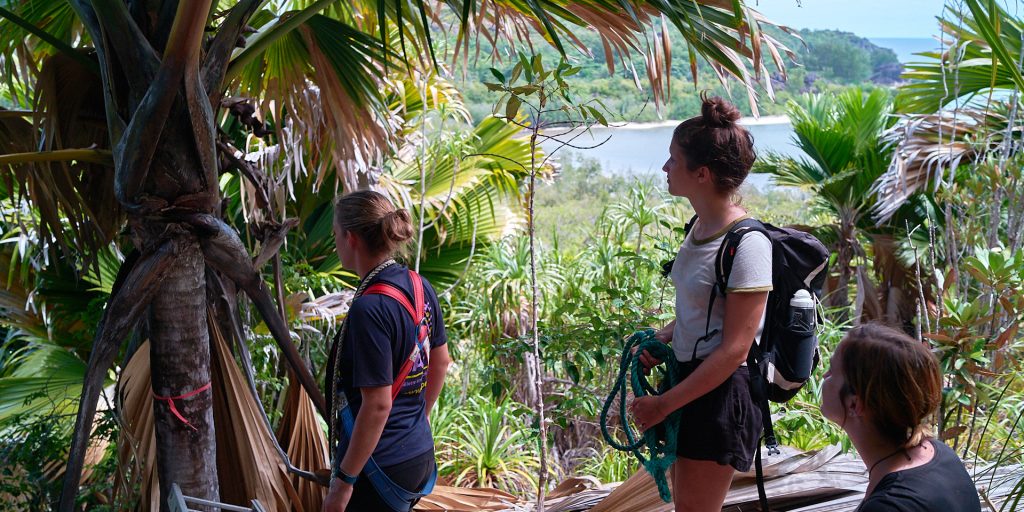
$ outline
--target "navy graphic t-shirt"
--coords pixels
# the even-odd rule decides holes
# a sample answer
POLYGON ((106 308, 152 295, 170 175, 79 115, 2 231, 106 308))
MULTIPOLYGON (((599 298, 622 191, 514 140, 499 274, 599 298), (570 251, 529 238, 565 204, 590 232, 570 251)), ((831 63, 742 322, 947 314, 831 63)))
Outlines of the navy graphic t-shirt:
MULTIPOLYGON (((415 347, 417 330, 407 310, 396 300, 386 295, 362 295, 354 301, 348 314, 345 338, 342 342, 340 361, 340 389, 348 398, 353 414, 357 416, 362 400, 358 388, 388 386, 393 384, 402 366, 415 347)), ((427 452, 433 448, 432 434, 425 415, 425 395, 428 355, 420 352, 394 403, 377 447, 372 455, 379 466, 386 467, 403 462, 427 452)), ((446 333, 436 294, 431 285, 424 278, 423 283, 426 316, 429 327, 429 348, 436 348, 446 343, 446 333)), ((408 269, 404 266, 396 264, 383 269, 367 286, 383 281, 395 286, 405 293, 411 304, 415 305, 408 269)), ((340 462, 347 449, 348 441, 340 436, 336 460, 340 462)))

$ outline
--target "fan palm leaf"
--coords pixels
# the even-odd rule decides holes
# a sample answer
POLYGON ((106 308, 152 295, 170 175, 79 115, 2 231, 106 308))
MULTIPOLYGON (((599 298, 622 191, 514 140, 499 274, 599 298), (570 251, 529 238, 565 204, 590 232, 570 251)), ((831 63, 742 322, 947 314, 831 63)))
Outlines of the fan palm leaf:
MULTIPOLYGON (((20 416, 66 416, 74 413, 77 409, 77 399, 81 392, 82 383, 85 373, 85 363, 72 353, 45 340, 35 339, 27 352, 9 363, 16 368, 10 376, 0 377, 0 425, 20 416)), ((55 427, 69 428, 71 425, 69 421, 55 427)))
MULTIPOLYGON (((859 90, 851 90, 834 98, 824 96, 807 98, 806 107, 790 103, 789 113, 793 123, 795 144, 806 156, 792 158, 770 153, 755 166, 755 172, 772 174, 779 184, 799 187, 811 193, 812 204, 818 212, 826 214, 833 221, 827 227, 832 233, 839 276, 831 302, 833 306, 847 305, 847 286, 855 277, 858 283, 855 301, 857 315, 864 313, 864 318, 877 318, 886 314, 862 263, 872 249, 869 235, 887 235, 879 245, 875 271, 886 276, 904 275, 907 269, 885 269, 883 265, 897 261, 892 255, 892 233, 873 225, 869 213, 874 204, 874 183, 886 171, 893 145, 882 136, 896 121, 891 114, 891 100, 885 92, 876 90, 866 94, 859 90)), ((889 280, 883 293, 888 294, 894 280, 889 280)), ((893 303, 891 310, 906 311, 893 303)), ((914 226, 922 220, 915 219, 914 226)))
MULTIPOLYGON (((952 182, 954 174, 961 164, 981 160, 993 151, 1001 150, 1008 136, 1016 142, 1024 138, 1024 127, 1009 125, 1010 104, 996 103, 985 109, 967 108, 954 111, 940 111, 933 114, 911 114, 903 116, 899 125, 892 128, 884 137, 895 148, 887 170, 872 187, 879 199, 871 212, 878 222, 885 222, 916 193, 926 190, 935 190, 952 182)), ((1009 148, 1015 148, 1017 144, 1010 144, 1009 148)))
POLYGON ((1024 21, 1008 13, 1000 3, 980 0, 965 0, 966 12, 947 6, 947 16, 940 20, 945 50, 941 52, 927 52, 920 54, 924 60, 907 64, 903 78, 909 82, 901 87, 897 100, 897 110, 904 113, 930 114, 969 97, 998 90, 1024 89, 1024 78, 1021 74, 1022 36, 1024 21))
POLYGON ((884 91, 876 90, 866 94, 857 88, 834 98, 823 96, 809 97, 806 108, 792 102, 788 111, 793 124, 795 145, 807 156, 794 159, 770 153, 757 164, 755 172, 773 174, 778 184, 798 187, 813 192, 820 204, 834 215, 838 215, 842 209, 861 209, 870 203, 871 198, 867 192, 886 167, 888 146, 880 135, 896 121, 889 115, 891 103, 884 91))

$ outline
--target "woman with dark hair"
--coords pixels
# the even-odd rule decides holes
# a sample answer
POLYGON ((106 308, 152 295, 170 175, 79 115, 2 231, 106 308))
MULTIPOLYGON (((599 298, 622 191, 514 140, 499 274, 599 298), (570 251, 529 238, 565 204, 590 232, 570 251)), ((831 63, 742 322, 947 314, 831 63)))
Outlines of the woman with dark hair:
POLYGON ((429 282, 391 258, 400 245, 414 234, 408 210, 396 209, 386 197, 374 191, 359 191, 341 197, 335 204, 334 231, 337 252, 343 266, 356 272, 361 280, 346 318, 330 349, 327 374, 327 396, 331 404, 331 447, 338 440, 332 459, 332 478, 323 509, 328 512, 359 511, 407 511, 431 488, 436 477, 433 440, 428 420, 429 412, 439 396, 450 361, 446 343, 446 335, 438 300, 429 282))
MULTIPOLYGON (((750 348, 761 335, 768 292, 772 289, 772 244, 761 232, 744 235, 737 249, 724 300, 708 301, 716 279, 714 262, 725 233, 748 215, 733 197, 755 161, 752 136, 737 123, 740 115, 735 106, 720 98, 702 96, 702 115, 683 122, 675 129, 669 149, 670 156, 664 167, 670 194, 687 198, 698 216, 676 256, 670 275, 676 288, 675 319, 657 333, 659 339, 672 345, 681 381, 662 395, 637 398, 631 407, 637 426, 646 430, 663 421, 672 411, 681 410, 676 462, 672 467, 672 492, 676 511, 720 511, 735 471, 747 471, 752 464, 762 429, 761 411, 750 396, 749 373, 745 365, 750 348)), ((639 357, 647 368, 660 363, 645 352, 639 357)))
POLYGON ((822 388, 822 414, 845 430, 868 468, 869 481, 865 497, 858 512, 968 512, 978 512, 981 507, 976 489, 962 462, 947 445, 929 436, 928 422, 939 407, 941 400, 942 380, 936 357, 921 343, 896 330, 876 324, 867 324, 851 329, 834 351, 822 388))

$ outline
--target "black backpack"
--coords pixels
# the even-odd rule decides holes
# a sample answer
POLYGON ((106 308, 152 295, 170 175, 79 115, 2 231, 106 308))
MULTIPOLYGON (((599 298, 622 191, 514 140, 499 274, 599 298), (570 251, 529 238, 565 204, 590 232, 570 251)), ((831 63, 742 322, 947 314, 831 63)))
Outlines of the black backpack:
MULTIPOLYGON (((820 359, 816 332, 817 314, 813 305, 808 309, 791 307, 790 301, 800 289, 808 291, 812 303, 816 303, 827 275, 829 252, 821 242, 812 235, 795 229, 778 227, 749 218, 735 223, 726 234, 720 246, 715 263, 716 280, 709 300, 705 339, 715 334, 708 332, 712 308, 717 297, 724 297, 737 248, 744 235, 755 232, 763 233, 772 242, 772 290, 768 295, 764 323, 760 343, 752 344, 748 357, 752 397, 761 409, 764 429, 764 445, 770 455, 779 453, 769 407, 769 401, 784 403, 795 396, 811 376, 820 359)), ((762 511, 769 511, 764 489, 760 445, 755 460, 759 498, 762 511)), ((684 231, 687 235, 697 220, 696 214, 685 226, 684 231)))

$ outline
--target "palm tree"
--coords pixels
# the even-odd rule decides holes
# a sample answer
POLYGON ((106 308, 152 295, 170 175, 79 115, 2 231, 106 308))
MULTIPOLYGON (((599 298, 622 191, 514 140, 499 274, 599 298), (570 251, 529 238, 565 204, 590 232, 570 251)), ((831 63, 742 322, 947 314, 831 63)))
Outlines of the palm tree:
MULTIPOLYGON (((859 89, 851 89, 836 97, 824 96, 806 96, 806 107, 792 102, 789 107, 789 115, 793 123, 795 145, 806 155, 796 159, 770 153, 755 166, 755 172, 774 174, 777 183, 800 188, 809 192, 815 210, 833 220, 823 238, 833 241, 839 280, 829 291, 827 302, 834 307, 849 306, 848 289, 852 280, 856 279, 857 287, 855 320, 882 318, 901 325, 911 322, 915 313, 914 302, 907 299, 916 298, 913 276, 905 258, 900 258, 905 218, 901 217, 888 226, 876 226, 870 215, 874 203, 873 184, 887 170, 892 148, 884 134, 896 121, 891 115, 891 100, 885 91, 876 90, 866 93, 859 89), (875 273, 882 278, 883 290, 876 290, 865 265, 856 261, 865 261, 873 256, 875 273)), ((914 210, 908 207, 903 213, 914 216, 914 210)), ((915 218, 911 224, 916 226, 921 220, 915 218)))
MULTIPOLYGON (((227 93, 251 96, 279 122, 291 115, 303 136, 298 151, 309 151, 320 176, 333 174, 346 191, 371 184, 378 172, 373 169, 393 144, 398 121, 386 105, 381 78, 389 67, 430 68, 434 60, 431 27, 442 22, 441 7, 428 2, 339 2, 324 0, 267 4, 266 0, 214 1, 46 0, 0 3, 0 59, 23 108, 36 118, 30 137, 38 151, 0 155, 0 163, 12 167, 16 189, 38 207, 41 239, 54 242, 71 261, 89 265, 99 250, 113 242, 134 248, 121 266, 91 349, 59 510, 71 510, 100 384, 123 340, 144 318, 151 343, 153 393, 166 398, 201 390, 211 380, 207 294, 233 296, 236 285, 252 300, 306 390, 324 415, 325 401, 297 351, 263 281, 234 228, 223 222, 219 176, 226 165, 218 127, 221 109, 238 106, 227 93)), ((768 73, 762 58, 767 51, 781 70, 780 44, 761 31, 762 18, 742 3, 712 0, 621 2, 470 2, 444 2, 458 20, 457 48, 465 48, 479 26, 494 44, 536 30, 561 51, 577 26, 594 26, 623 57, 651 47, 649 77, 666 77, 670 62, 663 30, 649 42, 646 35, 661 19, 679 28, 688 44, 692 70, 699 56, 745 84, 753 99, 755 78, 768 73)), ((158 470, 162 494, 177 482, 186 494, 212 500, 219 498, 210 394, 201 393, 176 405, 189 424, 179 421, 166 404, 155 406, 158 470)), ((242 109, 233 112, 256 133, 267 131, 242 109)))
POLYGON ((864 256, 864 251, 859 242, 857 226, 861 224, 871 203, 867 191, 886 166, 880 136, 892 121, 888 116, 890 101, 885 93, 877 90, 867 94, 858 89, 852 89, 835 98, 823 95, 806 97, 806 107, 792 102, 789 107, 789 116, 793 123, 794 143, 807 156, 796 159, 770 153, 756 165, 754 171, 773 174, 778 184, 799 187, 809 192, 818 210, 828 213, 835 221, 833 227, 837 258, 835 266, 839 273, 838 285, 830 294, 832 306, 848 306, 848 287, 854 272, 851 264, 856 256, 864 256))

